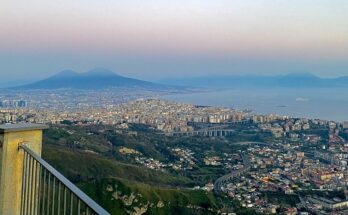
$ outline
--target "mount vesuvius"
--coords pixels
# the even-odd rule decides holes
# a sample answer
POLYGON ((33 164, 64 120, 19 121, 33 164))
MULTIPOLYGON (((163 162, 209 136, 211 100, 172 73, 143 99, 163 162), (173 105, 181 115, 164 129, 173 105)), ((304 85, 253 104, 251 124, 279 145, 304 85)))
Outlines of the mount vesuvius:
POLYGON ((78 73, 71 70, 65 70, 57 74, 46 79, 29 84, 21 86, 16 87, 13 89, 26 89, 30 90, 37 89, 84 89, 99 90, 113 88, 138 88, 152 90, 166 89, 173 88, 166 85, 158 84, 146 81, 130 78, 118 75, 109 70, 105 69, 97 68, 84 73, 78 73))

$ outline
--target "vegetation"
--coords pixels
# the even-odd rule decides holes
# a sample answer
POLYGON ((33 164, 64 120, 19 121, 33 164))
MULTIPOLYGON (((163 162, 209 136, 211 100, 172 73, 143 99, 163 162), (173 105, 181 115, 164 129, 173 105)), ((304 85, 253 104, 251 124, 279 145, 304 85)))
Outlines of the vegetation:
POLYGON ((75 183, 83 183, 111 177, 127 179, 127 180, 147 183, 153 185, 164 187, 186 187, 194 185, 191 180, 182 176, 176 176, 166 173, 119 162, 86 152, 84 152, 77 150, 69 150, 45 144, 43 150, 43 158, 46 160, 65 176, 75 183))
POLYGON ((127 214, 127 211, 131 212, 140 211, 146 209, 148 215, 149 214, 216 214, 218 208, 216 200, 213 194, 208 192, 197 190, 177 189, 155 188, 146 184, 140 183, 130 182, 126 180, 122 180, 113 178, 109 178, 100 180, 85 184, 81 186, 87 193, 89 195, 98 201, 102 203, 105 208, 113 214, 127 214))
POLYGON ((101 156, 84 152, 78 150, 64 149, 60 147, 44 144, 43 157, 56 168, 60 171, 100 204, 113 214, 128 214, 125 212, 135 212, 147 209, 147 214, 216 214, 218 208, 216 200, 213 194, 208 192, 188 189, 187 187, 193 185, 191 180, 182 176, 175 176, 165 173, 119 162, 101 157, 101 156))
POLYGON ((295 207, 297 203, 301 202, 300 201, 297 195, 290 195, 279 192, 272 192, 268 191, 263 193, 264 197, 270 202, 272 203, 281 205, 283 207, 295 207))
POLYGON ((44 132, 43 158, 109 211, 113 214, 141 214, 146 211, 146 214, 217 214, 221 208, 231 209, 239 214, 254 214, 251 210, 244 209, 236 202, 232 202, 224 197, 216 196, 212 193, 201 190, 192 190, 193 185, 203 186, 209 181, 213 182, 219 177, 227 173, 227 170, 218 166, 205 166, 203 161, 206 156, 221 156, 225 153, 238 153, 247 149, 248 144, 239 144, 238 141, 265 141, 271 137, 270 133, 242 132, 242 125, 235 126, 236 134, 228 138, 185 137, 177 138, 164 136, 145 125, 131 125, 128 130, 117 129, 113 126, 95 125, 73 126, 67 122, 63 125, 53 126, 44 132), (146 158, 152 158, 164 163, 174 163, 180 160, 170 150, 177 147, 194 151, 194 164, 192 168, 179 171, 169 168, 164 171, 152 170, 137 163, 133 156, 119 150, 126 148, 137 153, 146 158))

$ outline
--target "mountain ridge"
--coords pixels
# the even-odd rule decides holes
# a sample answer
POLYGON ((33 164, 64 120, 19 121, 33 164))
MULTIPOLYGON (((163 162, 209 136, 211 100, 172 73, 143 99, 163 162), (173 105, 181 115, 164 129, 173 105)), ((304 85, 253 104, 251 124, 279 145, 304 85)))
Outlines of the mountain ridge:
POLYGON ((333 87, 337 87, 348 88, 348 76, 342 76, 334 78, 322 78, 317 76, 310 73, 289 73, 291 74, 269 76, 259 75, 236 75, 214 76, 206 76, 186 78, 174 78, 164 79, 157 81, 157 83, 174 85, 181 86, 201 87, 212 88, 241 88, 245 87, 252 88, 269 88, 273 87, 296 88, 316 88, 333 87))
POLYGON ((47 90, 62 89, 83 89, 98 90, 123 87, 124 88, 138 88, 152 90, 174 89, 191 88, 213 88, 217 89, 232 88, 272 88, 276 87, 287 88, 318 88, 333 87, 348 88, 348 76, 343 76, 332 78, 325 78, 319 77, 310 73, 293 73, 282 75, 264 76, 266 75, 243 75, 207 76, 183 78, 175 78, 163 79, 156 82, 151 82, 122 76, 117 74, 110 70, 102 68, 96 68, 83 73, 79 73, 72 70, 64 70, 54 75, 42 80, 20 86, 12 87, 11 89, 29 90, 34 89, 43 89, 47 90))

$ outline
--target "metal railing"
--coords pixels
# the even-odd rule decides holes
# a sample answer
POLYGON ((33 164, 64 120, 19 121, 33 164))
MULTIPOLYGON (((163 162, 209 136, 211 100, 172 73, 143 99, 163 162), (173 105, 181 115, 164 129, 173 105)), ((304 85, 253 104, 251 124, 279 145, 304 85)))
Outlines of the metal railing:
POLYGON ((19 147, 24 151, 22 184, 21 201, 21 215, 95 215, 93 214, 102 215, 108 215, 110 214, 106 211, 78 188, 33 151, 27 145, 23 145, 19 147))

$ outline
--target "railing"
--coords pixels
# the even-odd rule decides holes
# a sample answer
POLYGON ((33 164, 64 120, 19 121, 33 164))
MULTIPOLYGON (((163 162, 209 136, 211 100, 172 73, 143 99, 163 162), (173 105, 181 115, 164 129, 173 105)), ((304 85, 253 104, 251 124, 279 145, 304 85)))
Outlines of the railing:
POLYGON ((20 215, 25 215, 92 215, 96 214, 101 215, 108 215, 110 214, 106 211, 67 179, 50 165, 28 147, 25 144, 20 146, 20 150, 24 151, 22 184, 21 201, 20 215))

